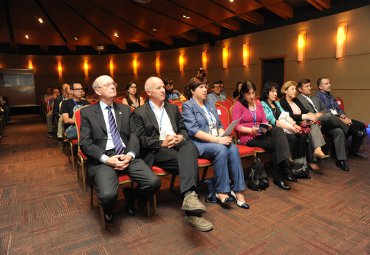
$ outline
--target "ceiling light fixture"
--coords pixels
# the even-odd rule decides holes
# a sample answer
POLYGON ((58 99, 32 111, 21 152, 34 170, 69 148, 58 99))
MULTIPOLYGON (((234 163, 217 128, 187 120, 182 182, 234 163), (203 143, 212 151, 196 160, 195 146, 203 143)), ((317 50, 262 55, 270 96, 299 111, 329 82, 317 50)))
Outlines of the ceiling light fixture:
POLYGON ((43 23, 43 19, 42 18, 38 18, 39 23, 43 24, 41 23, 43 23))
POLYGON ((190 16, 188 16, 184 14, 181 16, 185 19, 190 19, 190 16))
POLYGON ((118 38, 119 37, 118 33, 114 33, 114 36, 118 38))
POLYGON ((229 2, 233 3, 235 1, 233 0, 229 0, 229 2))
POLYGON ((29 35, 27 33, 25 36, 26 39, 29 39, 29 35))
POLYGON ((75 35, 74 40, 77 41, 78 41, 78 39, 75 35))
POLYGON ((152 31, 157 32, 158 30, 158 29, 154 27, 153 26, 152 31))

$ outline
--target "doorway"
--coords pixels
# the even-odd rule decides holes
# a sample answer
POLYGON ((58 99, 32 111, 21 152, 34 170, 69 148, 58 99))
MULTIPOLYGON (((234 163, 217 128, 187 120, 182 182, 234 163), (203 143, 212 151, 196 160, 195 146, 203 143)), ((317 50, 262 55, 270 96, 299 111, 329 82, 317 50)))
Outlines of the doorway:
POLYGON ((277 58, 272 58, 262 59, 261 62, 261 68, 262 66, 261 74, 262 78, 261 79, 261 92, 265 83, 265 82, 270 81, 274 82, 278 84, 278 91, 279 99, 281 96, 280 89, 282 85, 284 82, 284 57, 275 57, 277 58))

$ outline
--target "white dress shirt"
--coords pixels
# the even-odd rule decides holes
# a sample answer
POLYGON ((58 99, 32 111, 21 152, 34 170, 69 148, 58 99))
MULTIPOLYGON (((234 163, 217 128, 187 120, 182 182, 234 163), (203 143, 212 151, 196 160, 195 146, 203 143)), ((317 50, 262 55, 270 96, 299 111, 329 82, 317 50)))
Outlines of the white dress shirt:
POLYGON ((162 103, 161 107, 156 106, 154 103, 149 100, 149 104, 154 113, 155 116, 158 124, 160 135, 160 140, 164 140, 166 135, 174 135, 175 133, 172 126, 170 119, 164 107, 164 103, 162 103))
MULTIPOLYGON (((100 100, 99 102, 103 115, 106 127, 107 133, 107 141, 105 150, 107 151, 110 150, 115 149, 114 143, 112 137, 110 129, 108 113, 108 105, 103 102, 100 100)), ((100 162, 106 164, 106 160, 110 157, 105 154, 103 154, 100 158, 100 162)), ((111 109, 113 116, 116 122, 115 111, 113 105, 112 105, 111 109)), ((127 155, 131 155, 134 160, 135 158, 135 153, 131 152, 128 152, 127 155)), ((125 143, 122 141, 122 137, 121 140, 123 147, 126 147, 125 143)), ((117 127, 117 122, 116 125, 117 127)))

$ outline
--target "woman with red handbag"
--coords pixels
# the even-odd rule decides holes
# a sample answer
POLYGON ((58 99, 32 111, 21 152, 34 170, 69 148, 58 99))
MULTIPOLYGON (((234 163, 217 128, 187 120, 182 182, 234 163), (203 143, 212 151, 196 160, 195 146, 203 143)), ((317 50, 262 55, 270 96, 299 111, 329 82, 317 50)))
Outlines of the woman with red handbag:
POLYGON ((280 102, 281 106, 285 111, 289 112, 290 116, 297 122, 307 128, 308 125, 310 125, 309 135, 310 141, 310 146, 307 155, 308 161, 312 170, 322 174, 318 166, 314 161, 313 157, 322 160, 328 159, 330 157, 324 154, 321 148, 325 145, 325 141, 318 123, 315 114, 309 112, 303 105, 297 97, 297 83, 294 81, 287 81, 282 85, 281 91, 284 97, 280 102))

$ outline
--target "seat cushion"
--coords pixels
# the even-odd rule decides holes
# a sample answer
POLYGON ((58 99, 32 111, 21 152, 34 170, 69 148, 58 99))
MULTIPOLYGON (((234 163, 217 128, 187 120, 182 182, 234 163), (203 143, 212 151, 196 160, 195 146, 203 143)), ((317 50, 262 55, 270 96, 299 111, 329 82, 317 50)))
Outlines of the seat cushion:
POLYGON ((198 167, 203 167, 212 165, 212 161, 209 160, 204 158, 198 158, 198 167))
POLYGON ((119 175, 118 178, 119 184, 123 184, 131 182, 131 180, 129 176, 124 174, 125 175, 119 175))
POLYGON ((255 152, 254 148, 243 145, 237 145, 237 147, 241 158, 242 157, 253 156, 255 152))
POLYGON ((156 166, 152 166, 152 171, 158 176, 164 176, 168 174, 161 168, 156 166))

